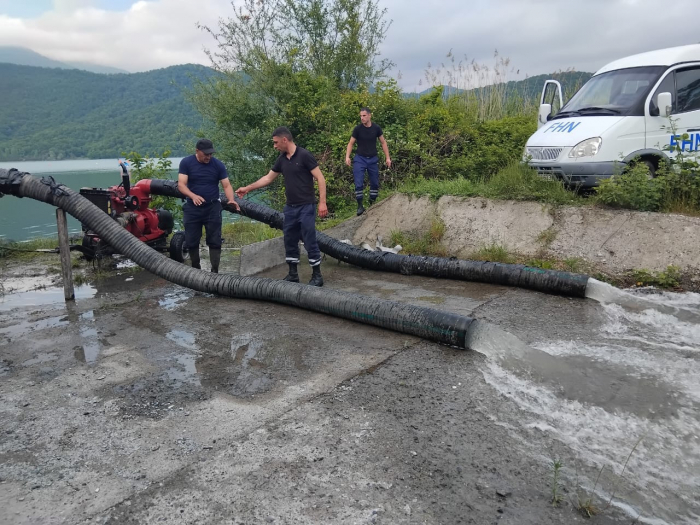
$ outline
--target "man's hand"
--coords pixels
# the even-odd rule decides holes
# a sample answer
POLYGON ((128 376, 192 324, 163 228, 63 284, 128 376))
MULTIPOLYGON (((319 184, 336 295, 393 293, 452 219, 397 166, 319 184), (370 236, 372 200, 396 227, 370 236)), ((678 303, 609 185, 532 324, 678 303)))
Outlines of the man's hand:
POLYGON ((347 166, 351 166, 351 161, 350 157, 346 157, 345 162, 347 166))
POLYGON ((194 204, 194 205, 198 206, 204 203, 205 201, 201 196, 194 194, 193 193, 192 201, 194 204))
POLYGON ((328 215, 328 211, 326 203, 319 203, 318 208, 318 215, 320 218, 324 218, 328 215))
POLYGON ((390 158, 386 159, 386 164, 387 168, 391 168, 391 167, 392 162, 390 158))
POLYGON ((238 203, 234 200, 233 200, 228 203, 232 205, 233 205, 237 212, 240 212, 240 207, 238 203))
POLYGON ((239 188, 235 191, 236 195, 240 198, 242 198, 250 191, 246 188, 248 187, 242 187, 240 188, 239 188))

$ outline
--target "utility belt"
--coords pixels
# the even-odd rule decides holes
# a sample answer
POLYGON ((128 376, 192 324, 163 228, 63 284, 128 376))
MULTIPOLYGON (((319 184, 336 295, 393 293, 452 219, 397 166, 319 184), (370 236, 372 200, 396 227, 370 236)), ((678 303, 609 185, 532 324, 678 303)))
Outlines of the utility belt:
MULTIPOLYGON (((201 204, 199 206, 207 205, 212 204, 217 202, 221 202, 221 198, 214 198, 216 199, 206 200, 201 204)), ((189 203, 194 205, 193 201, 189 198, 190 197, 186 198, 186 203, 189 203)))

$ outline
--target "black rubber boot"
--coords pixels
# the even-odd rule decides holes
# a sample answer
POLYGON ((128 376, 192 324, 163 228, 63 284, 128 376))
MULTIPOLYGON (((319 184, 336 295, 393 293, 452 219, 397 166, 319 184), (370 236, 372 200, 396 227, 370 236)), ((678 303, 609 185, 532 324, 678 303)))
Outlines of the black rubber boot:
POLYGON ((220 263, 221 255, 221 249, 214 249, 210 248, 209 251, 211 266, 211 273, 218 273, 220 263))
POLYGON ((321 274, 320 268, 320 264, 312 267, 312 277, 308 284, 312 286, 322 287, 324 283, 323 278, 321 274))
POLYGON ((291 282, 295 282, 298 283, 299 279, 297 267, 297 263, 288 263, 289 267, 289 272, 288 274, 283 280, 291 282))
POLYGON ((199 247, 195 248, 197 249, 189 250, 189 251, 191 263, 192 268, 201 269, 199 247))
POLYGON ((357 201, 358 205, 357 212, 357 216, 359 216, 363 214, 365 210, 363 206, 363 202, 362 199, 358 199, 357 201))
POLYGON ((375 203, 376 199, 374 199, 370 198, 369 202, 369 206, 371 206, 375 203))

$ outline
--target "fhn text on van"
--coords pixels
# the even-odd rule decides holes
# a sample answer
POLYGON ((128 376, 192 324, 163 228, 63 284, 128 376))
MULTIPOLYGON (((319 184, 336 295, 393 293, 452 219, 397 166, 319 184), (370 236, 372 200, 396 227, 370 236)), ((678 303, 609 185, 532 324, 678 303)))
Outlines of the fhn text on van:
POLYGON ((559 122, 561 123, 556 123, 544 130, 543 133, 553 132, 564 133, 571 133, 581 122, 559 122))
POLYGON ((693 134, 673 135, 670 136, 670 151, 700 151, 700 133, 691 133, 693 134))

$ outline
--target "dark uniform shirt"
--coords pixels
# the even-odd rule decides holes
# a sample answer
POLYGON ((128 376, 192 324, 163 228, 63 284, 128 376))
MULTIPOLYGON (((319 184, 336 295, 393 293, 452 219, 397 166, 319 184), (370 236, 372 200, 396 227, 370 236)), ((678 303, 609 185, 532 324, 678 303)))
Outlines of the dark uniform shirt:
POLYGON ((182 159, 179 166, 179 173, 183 174, 188 176, 187 186, 190 191, 206 200, 210 202, 219 198, 219 182, 228 177, 225 165, 219 160, 213 157, 211 158, 209 163, 200 163, 194 154, 182 159))
POLYGON ((357 141, 357 154, 366 157, 374 157, 378 155, 376 143, 378 138, 382 136, 383 132, 380 126, 373 122, 368 128, 362 124, 357 125, 353 130, 352 135, 357 141))
POLYGON ((273 172, 280 173, 284 176, 285 182, 285 191, 287 204, 292 205, 315 204, 315 197, 313 179, 311 171, 319 165, 311 153, 302 147, 297 146, 295 151, 291 158, 287 158, 285 153, 280 154, 272 169, 273 172))

